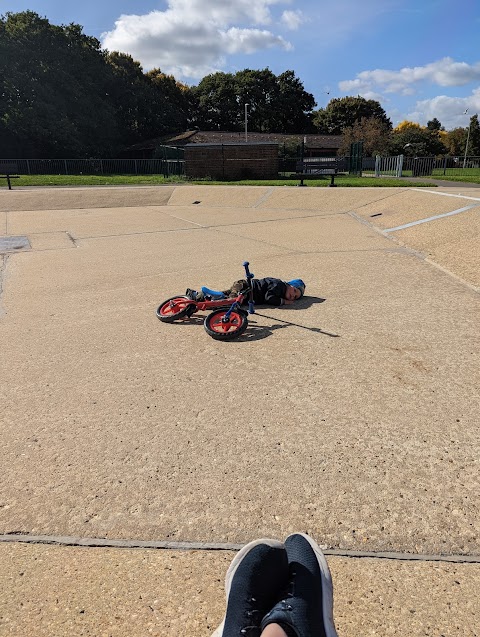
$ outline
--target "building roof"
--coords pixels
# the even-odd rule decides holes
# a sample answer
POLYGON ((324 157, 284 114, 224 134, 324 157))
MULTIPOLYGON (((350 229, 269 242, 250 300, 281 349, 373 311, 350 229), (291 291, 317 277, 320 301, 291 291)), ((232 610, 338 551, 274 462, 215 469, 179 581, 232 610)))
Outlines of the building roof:
MULTIPOLYGON (((154 149, 160 145, 183 146, 187 144, 228 144, 245 142, 245 132, 207 131, 193 130, 169 137, 160 137, 147 140, 130 146, 128 150, 143 150, 154 149)), ((342 140, 342 135, 298 134, 266 133, 248 132, 248 142, 257 143, 273 143, 281 145, 289 143, 300 144, 305 138, 305 146, 310 149, 318 148, 336 150, 341 146, 342 140)))
MULTIPOLYGON (((305 137, 305 145, 309 148, 317 148, 337 150, 342 144, 342 135, 292 134, 248 132, 248 141, 259 143, 275 143, 277 144, 292 143, 300 144, 305 137)), ((192 131, 163 140, 165 144, 179 145, 196 143, 211 144, 216 144, 237 143, 245 141, 245 134, 243 131, 239 132, 217 131, 192 131)))

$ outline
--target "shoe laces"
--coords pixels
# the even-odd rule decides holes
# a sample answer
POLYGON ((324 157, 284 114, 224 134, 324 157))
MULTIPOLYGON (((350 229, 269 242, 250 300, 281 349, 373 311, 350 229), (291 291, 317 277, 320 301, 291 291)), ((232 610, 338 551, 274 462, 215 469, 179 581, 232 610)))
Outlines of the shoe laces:
POLYGON ((252 631, 257 630, 261 619, 259 616, 260 612, 254 605, 257 603, 257 598, 251 597, 246 601, 252 606, 251 610, 246 611, 246 617, 250 624, 250 625, 245 626, 240 630, 240 634, 244 636, 248 635, 252 631))
POLYGON ((295 596, 295 580, 296 572, 291 570, 288 587, 285 598, 286 599, 280 600, 284 610, 291 611, 293 608, 289 602, 289 600, 295 596))

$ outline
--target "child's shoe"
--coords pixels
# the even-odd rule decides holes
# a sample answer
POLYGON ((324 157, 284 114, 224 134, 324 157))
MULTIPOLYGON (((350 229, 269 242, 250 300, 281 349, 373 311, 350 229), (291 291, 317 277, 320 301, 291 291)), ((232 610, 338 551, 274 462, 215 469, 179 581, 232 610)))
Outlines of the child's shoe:
POLYGON ((198 294, 197 291, 189 288, 187 288, 185 294, 188 298, 196 302, 198 294))
POLYGON ((275 540, 261 539, 250 543, 243 547, 233 560, 227 572, 225 580, 225 586, 227 605, 225 617, 211 637, 259 637, 261 632, 260 625, 263 617, 273 606, 278 599, 280 593, 288 582, 288 563, 286 551, 281 543, 275 540))
POLYGON ((330 572, 324 556, 317 544, 308 536, 304 534, 293 534, 286 539, 285 544, 289 565, 290 586, 287 595, 273 607, 261 621, 261 631, 268 625, 274 623, 280 625, 286 634, 290 637, 337 637, 333 619, 333 589, 330 572))

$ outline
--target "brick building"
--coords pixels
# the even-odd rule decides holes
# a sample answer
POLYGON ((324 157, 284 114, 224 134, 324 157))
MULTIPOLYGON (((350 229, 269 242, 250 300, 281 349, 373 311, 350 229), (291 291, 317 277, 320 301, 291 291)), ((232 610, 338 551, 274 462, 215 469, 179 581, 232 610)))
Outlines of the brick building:
POLYGON ((216 180, 267 179, 277 179, 279 169, 278 144, 265 142, 255 143, 244 143, 194 143, 185 145, 185 173, 187 177, 198 178, 209 177, 216 180))
MULTIPOLYGON (((119 156, 140 159, 154 158, 157 149, 161 146, 169 146, 181 148, 191 144, 215 144, 220 145, 245 143, 245 132, 209 131, 194 130, 171 136, 151 139, 131 146, 123 151, 119 156)), ((342 142, 342 135, 337 135, 264 133, 248 132, 248 144, 254 144, 265 143, 276 144, 278 150, 281 155, 283 149, 298 146, 305 141, 305 152, 306 156, 325 157, 336 156, 342 142)))

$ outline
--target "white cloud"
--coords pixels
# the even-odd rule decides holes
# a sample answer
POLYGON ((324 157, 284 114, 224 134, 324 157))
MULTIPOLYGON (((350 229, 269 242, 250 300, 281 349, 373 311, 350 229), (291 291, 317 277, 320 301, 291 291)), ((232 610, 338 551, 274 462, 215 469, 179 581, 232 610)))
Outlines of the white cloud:
POLYGON ((291 11, 287 10, 283 12, 281 19, 282 24, 287 28, 291 30, 297 30, 300 26, 305 20, 303 13, 299 10, 291 11))
MULTIPOLYGON (((359 72, 354 79, 339 82, 339 89, 345 93, 359 95, 369 99, 375 99, 381 103, 388 101, 388 96, 394 94, 405 96, 413 95, 420 87, 425 91, 425 85, 429 84, 434 86, 447 87, 464 86, 470 83, 480 83, 480 62, 470 64, 463 62, 457 62, 449 57, 419 67, 405 67, 397 71, 381 69, 359 72), (372 97, 375 93, 378 97, 372 97)), ((480 88, 475 88, 469 97, 454 97, 443 95, 438 95, 431 98, 418 101, 409 113, 404 114, 398 118, 417 122, 423 125, 435 117, 440 120, 447 130, 459 126, 466 126, 469 120, 468 116, 462 115, 468 106, 470 113, 480 112, 480 88)))
MULTIPOLYGON (((238 53, 249 54, 274 47, 290 51, 293 47, 289 42, 267 29, 257 27, 270 25, 273 21, 271 6, 289 3, 289 0, 237 0, 230 2, 223 0, 167 0, 168 8, 164 11, 153 11, 145 15, 120 15, 113 30, 102 34, 102 43, 105 48, 128 53, 141 62, 146 70, 157 67, 180 78, 200 78, 224 65, 226 55, 238 53)), ((291 24, 295 21, 292 15, 291 24)), ((295 14, 299 12, 283 12, 295 14)))
POLYGON ((418 101, 415 106, 415 110, 408 114, 406 119, 418 122, 423 125, 435 117, 438 119, 447 130, 457 127, 463 127, 468 126, 471 116, 476 113, 480 114, 480 87, 473 91, 471 95, 465 98, 455 97, 450 97, 442 95, 426 100, 418 101), (468 114, 464 113, 468 107, 468 114))
POLYGON ((349 92, 354 91, 361 94, 367 91, 371 91, 376 87, 383 89, 386 93, 397 93, 403 95, 408 95, 414 93, 414 85, 421 82, 425 82, 445 87, 462 86, 475 81, 480 81, 480 62, 469 64, 462 62, 456 62, 451 58, 447 57, 424 66, 403 68, 398 71, 379 69, 358 73, 355 79, 340 82, 339 86, 342 91, 349 92))

